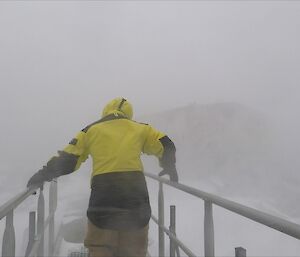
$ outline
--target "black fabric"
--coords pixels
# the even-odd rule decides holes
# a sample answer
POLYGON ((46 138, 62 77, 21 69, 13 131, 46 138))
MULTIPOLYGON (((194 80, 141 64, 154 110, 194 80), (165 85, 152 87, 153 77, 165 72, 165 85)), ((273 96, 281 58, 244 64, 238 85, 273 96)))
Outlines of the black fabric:
POLYGON ((164 148, 164 152, 162 158, 160 159, 160 163, 163 169, 175 169, 176 158, 175 153, 176 153, 176 149, 174 144, 168 136, 165 136, 159 139, 162 144, 164 148))
POLYGON ((52 158, 39 172, 43 174, 45 178, 46 181, 51 181, 53 178, 72 173, 75 169, 79 156, 62 151, 59 151, 59 155, 52 158))
POLYGON ((159 174, 159 176, 168 175, 170 176, 170 180, 178 183, 178 176, 176 168, 176 149, 174 144, 168 136, 165 136, 159 139, 162 144, 164 148, 164 152, 162 157, 160 160, 160 164, 163 169, 159 174))
POLYGON ((45 180, 46 182, 46 179, 44 175, 45 174, 40 173, 42 172, 38 172, 36 173, 31 177, 27 183, 27 187, 30 187, 39 185, 40 186, 45 180))
POLYGON ((55 177, 68 174, 73 172, 75 169, 79 156, 62 151, 59 151, 59 155, 52 158, 47 164, 46 168, 48 173, 55 175, 55 177))
POLYGON ((60 176, 68 174, 74 171, 78 160, 79 156, 68 153, 63 151, 58 151, 59 155, 54 157, 40 170, 32 176, 28 182, 27 187, 29 187, 35 185, 40 184, 46 181, 50 181, 55 178, 60 176))
POLYGON ((148 224, 151 216, 151 210, 145 178, 143 173, 139 171, 131 171, 129 172, 116 172, 103 174, 94 176, 92 180, 91 193, 87 215, 90 221, 96 226, 103 229, 122 230, 126 230, 142 228, 148 224))
POLYGON ((109 115, 108 115, 97 121, 89 125, 83 129, 82 128, 82 132, 86 132, 85 133, 94 125, 107 121, 118 119, 127 119, 127 118, 121 115, 115 116, 117 115, 111 114, 109 115))

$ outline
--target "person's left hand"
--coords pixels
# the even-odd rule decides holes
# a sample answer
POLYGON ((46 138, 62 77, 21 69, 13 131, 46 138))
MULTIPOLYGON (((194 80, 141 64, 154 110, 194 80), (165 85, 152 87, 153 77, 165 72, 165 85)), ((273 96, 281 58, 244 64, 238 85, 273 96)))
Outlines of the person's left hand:
POLYGON ((27 188, 29 188, 35 186, 41 185, 45 180, 45 178, 41 172, 38 172, 34 174, 29 180, 27 184, 27 188))

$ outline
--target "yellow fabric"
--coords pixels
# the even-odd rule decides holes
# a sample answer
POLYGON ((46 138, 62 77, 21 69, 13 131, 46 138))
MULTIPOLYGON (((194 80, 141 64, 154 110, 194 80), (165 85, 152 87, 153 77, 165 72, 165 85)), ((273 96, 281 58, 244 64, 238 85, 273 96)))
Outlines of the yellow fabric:
POLYGON ((64 149, 65 152, 79 156, 76 167, 75 166, 75 171, 79 169, 81 164, 82 163, 87 160, 89 154, 87 149, 85 140, 86 136, 84 132, 80 131, 75 138, 77 141, 76 145, 70 144, 67 145, 64 149))
POLYGON ((102 117, 104 117, 110 114, 116 113, 114 114, 120 113, 122 114, 129 119, 132 119, 133 115, 133 111, 132 106, 126 99, 122 98, 115 98, 107 104, 103 110, 102 117), (122 104, 121 108, 119 108, 120 106, 120 104, 122 104), (121 102, 124 101, 123 103, 121 102))
MULTIPOLYGON (((163 147, 159 139, 166 136, 149 125, 143 124, 124 118, 125 119, 116 119, 94 124, 86 132, 80 131, 76 137, 76 145, 70 144, 64 149, 65 152, 80 156, 75 171, 79 168, 81 163, 85 161, 89 155, 92 157, 93 163, 93 169, 92 176, 111 172, 134 171, 143 171, 143 166, 140 157, 142 152, 151 155, 161 158, 163 153, 163 147)), ((117 110, 113 110, 119 105, 113 104, 109 104, 110 108, 106 108, 105 114, 106 113, 110 114, 116 112, 115 115, 119 115, 117 110)))

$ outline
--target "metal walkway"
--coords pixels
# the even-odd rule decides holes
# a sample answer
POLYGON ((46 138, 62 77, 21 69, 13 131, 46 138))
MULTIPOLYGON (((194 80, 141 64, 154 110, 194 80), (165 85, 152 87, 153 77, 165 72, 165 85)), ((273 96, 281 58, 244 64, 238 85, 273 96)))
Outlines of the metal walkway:
MULTIPOLYGON (((170 226, 167 228, 164 221, 165 217, 164 190, 165 185, 169 186, 196 197, 204 202, 204 249, 203 256, 208 257, 215 257, 215 251, 213 215, 213 205, 216 205, 244 217, 281 232, 297 239, 300 239, 300 225, 289 221, 266 213, 214 195, 199 190, 182 184, 174 183, 168 180, 149 173, 145 173, 146 177, 159 182, 158 201, 158 217, 152 215, 152 219, 158 226, 158 257, 165 257, 165 236, 169 237, 170 241, 170 250, 169 252, 171 257, 180 256, 180 251, 184 252, 186 256, 192 257, 196 257, 196 254, 192 252, 176 234, 175 211, 175 206, 171 206, 170 219, 170 226)), ((6 219, 5 229, 3 237, 2 252, 2 257, 15 257, 16 247, 14 220, 14 213, 18 206, 35 192, 39 193, 37 208, 37 213, 33 212, 29 212, 29 236, 27 248, 24 257, 30 257, 57 256, 57 251, 59 250, 59 246, 63 239, 60 230, 55 233, 55 214, 57 206, 57 184, 55 180, 50 183, 49 192, 49 212, 45 218, 45 202, 44 198, 43 187, 39 188, 28 189, 13 198, 0 207, 0 220, 6 219), (48 249, 45 252, 45 236, 47 240, 48 249)), ((246 250, 242 248, 236 248, 236 257, 246 257, 246 250)), ((86 251, 78 254, 74 253, 69 256, 87 256, 86 251)))

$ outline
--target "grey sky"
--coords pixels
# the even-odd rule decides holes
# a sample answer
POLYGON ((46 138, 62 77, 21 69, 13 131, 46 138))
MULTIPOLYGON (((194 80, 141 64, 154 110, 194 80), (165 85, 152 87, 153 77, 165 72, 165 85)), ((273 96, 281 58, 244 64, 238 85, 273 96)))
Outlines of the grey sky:
POLYGON ((293 122, 298 113, 300 68, 300 2, 156 2, 117 1, 111 2, 80 2, 36 1, 30 2, 0 1, 0 111, 3 127, 6 131, 1 135, 3 158, 14 155, 20 156, 29 145, 34 149, 49 147, 49 151, 42 152, 39 157, 26 158, 32 166, 32 158, 40 164, 50 153, 50 149, 60 148, 75 133, 88 123, 98 118, 104 103, 116 96, 125 96, 133 103, 137 116, 188 104, 193 102, 204 103, 226 101, 240 102, 265 111, 291 117, 293 122), (19 142, 18 148, 10 142, 19 142))

